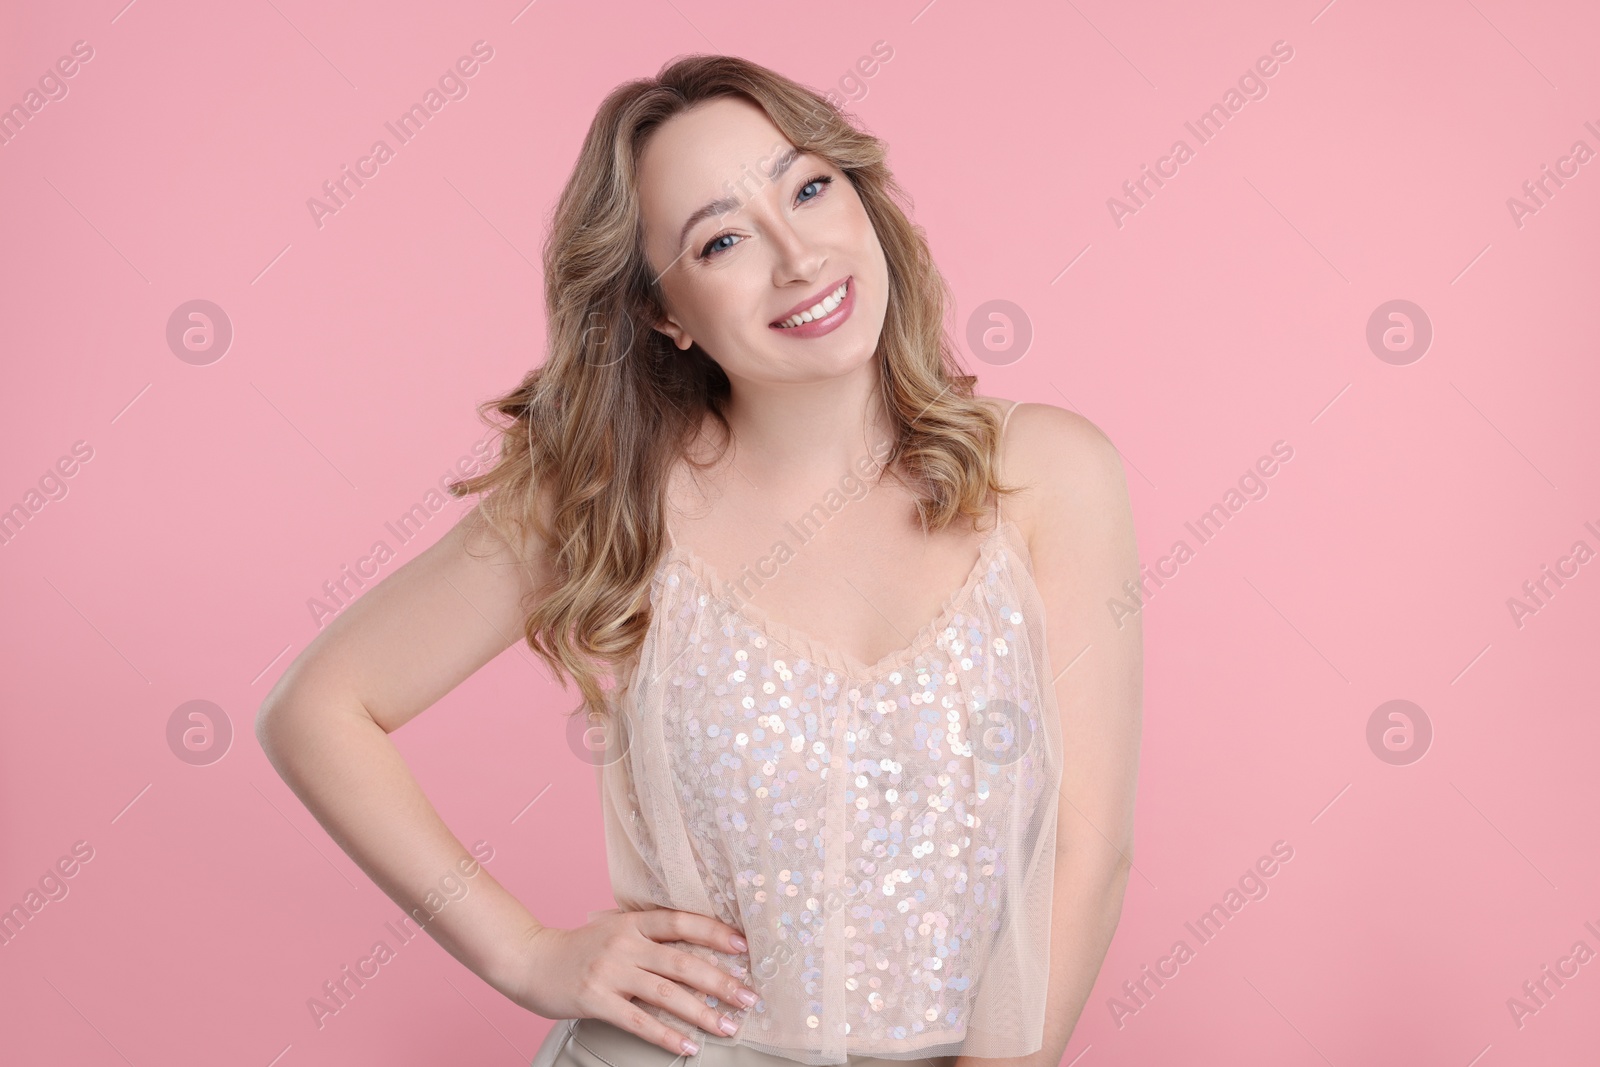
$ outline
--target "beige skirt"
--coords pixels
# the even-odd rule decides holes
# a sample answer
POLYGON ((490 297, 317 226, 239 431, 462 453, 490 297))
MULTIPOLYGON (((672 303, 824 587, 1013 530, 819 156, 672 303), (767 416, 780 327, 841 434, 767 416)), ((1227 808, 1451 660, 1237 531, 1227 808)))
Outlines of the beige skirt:
MULTIPOLYGON (((676 1054, 602 1020, 584 1018, 556 1021, 539 1049, 530 1067, 795 1067, 799 1061, 773 1055, 739 1044, 725 1044, 701 1041, 701 1051, 694 1056, 676 1054)), ((953 1067, 955 1056, 890 1059, 866 1056, 849 1057, 849 1067, 953 1067)))

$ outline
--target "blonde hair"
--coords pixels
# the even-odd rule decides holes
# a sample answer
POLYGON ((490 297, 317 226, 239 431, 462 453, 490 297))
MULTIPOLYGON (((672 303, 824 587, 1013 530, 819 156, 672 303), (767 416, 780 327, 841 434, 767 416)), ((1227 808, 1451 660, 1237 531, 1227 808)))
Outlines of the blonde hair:
POLYGON ((877 355, 883 401, 896 439, 882 463, 912 484, 924 529, 940 529, 963 516, 976 521, 990 508, 990 494, 1017 491, 998 482, 994 460, 1001 422, 972 392, 977 378, 964 373, 944 328, 949 289, 932 260, 924 232, 899 205, 906 199, 886 165, 886 143, 858 129, 825 96, 754 63, 732 56, 694 55, 668 63, 655 78, 630 81, 614 89, 600 105, 555 211, 543 252, 549 345, 547 359, 510 392, 477 406, 480 419, 501 432, 493 468, 447 486, 454 497, 486 492, 477 509, 508 544, 521 545, 530 526, 546 541, 555 578, 524 622, 524 639, 566 685, 563 672, 576 680, 591 716, 608 709, 603 665, 613 672, 640 647, 650 623, 649 587, 665 545, 665 489, 670 468, 689 448, 708 415, 728 430, 729 381, 697 343, 682 351, 652 326, 663 316, 662 292, 647 262, 636 186, 640 155, 652 133, 668 119, 710 99, 739 95, 760 107, 795 148, 825 157, 849 177, 887 257, 889 290, 877 355), (550 530, 541 525, 535 494, 548 499, 550 530))

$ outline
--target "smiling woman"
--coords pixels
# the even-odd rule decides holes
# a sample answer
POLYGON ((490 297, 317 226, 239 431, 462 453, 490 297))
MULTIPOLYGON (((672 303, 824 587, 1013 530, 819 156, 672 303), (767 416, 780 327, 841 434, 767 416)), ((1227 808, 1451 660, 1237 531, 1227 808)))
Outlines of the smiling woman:
POLYGON ((614 908, 573 929, 544 926, 489 877, 427 931, 515 1003, 555 1021, 536 1067, 770 1067, 1007 1059, 1006 1067, 1056 1067, 1115 930, 1129 869, 1140 720, 1142 641, 1138 619, 1116 628, 1101 606, 1140 572, 1118 452, 1090 422, 1057 407, 977 396, 945 329, 949 292, 886 164, 886 148, 815 91, 735 56, 691 56, 616 89, 600 104, 555 212, 544 255, 549 357, 481 411, 501 435, 492 469, 449 487, 483 499, 453 531, 341 613, 291 667, 262 708, 257 731, 274 762, 339 843, 403 906, 426 888, 421 875, 464 854, 384 738, 520 637, 578 690, 596 761, 614 908), (843 471, 866 476, 846 508, 826 505, 843 471), (796 538, 792 516, 814 514, 820 499, 827 514, 796 538))

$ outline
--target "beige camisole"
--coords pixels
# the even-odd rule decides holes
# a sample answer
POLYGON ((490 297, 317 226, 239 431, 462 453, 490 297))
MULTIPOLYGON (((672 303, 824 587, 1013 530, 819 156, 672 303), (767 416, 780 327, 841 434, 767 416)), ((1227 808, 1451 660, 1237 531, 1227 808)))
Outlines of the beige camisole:
MULTIPOLYGON (((611 883, 622 911, 665 907, 713 916, 744 932, 749 951, 732 955, 689 942, 671 943, 742 979, 765 998, 750 1010, 696 993, 741 1024, 735 1037, 687 1028, 699 1043, 743 1044, 806 1064, 841 1064, 851 1057, 1023 1056, 1040 1049, 1045 1015, 1062 735, 1046 648, 1044 615, 1024 535, 997 507, 969 577, 905 648, 869 665, 773 619, 722 589, 709 565, 675 543, 664 555, 651 584, 652 623, 635 659, 620 672, 599 775, 611 883)), ((682 1031, 681 1017, 640 1000, 643 1009, 682 1031)))

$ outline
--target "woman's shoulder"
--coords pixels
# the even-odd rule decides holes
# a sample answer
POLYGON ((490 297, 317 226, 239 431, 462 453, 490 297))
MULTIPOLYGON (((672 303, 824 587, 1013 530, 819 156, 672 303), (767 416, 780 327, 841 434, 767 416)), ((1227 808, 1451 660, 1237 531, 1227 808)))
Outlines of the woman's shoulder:
POLYGON ((1007 427, 1000 443, 1000 468, 1004 482, 1022 487, 1023 492, 1007 497, 1004 506, 1031 540, 1035 520, 1042 506, 1051 511, 1068 501, 1097 498, 1101 495, 1081 492, 1087 486, 1123 483, 1122 457, 1107 435, 1096 424, 1079 413, 1050 403, 1030 401, 1015 402, 1006 398, 974 396, 979 401, 992 406, 1007 427))
POLYGON ((992 408, 1007 428, 1001 443, 1005 458, 1013 460, 1012 467, 1024 466, 1035 470, 1066 462, 1070 464, 1103 461, 1108 453, 1116 457, 1117 450, 1103 430, 1081 414, 1049 403, 976 395, 974 399, 992 408))

